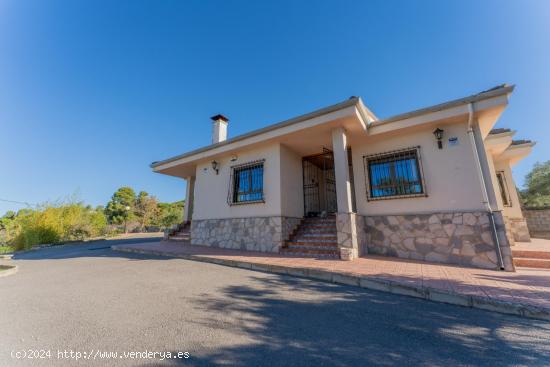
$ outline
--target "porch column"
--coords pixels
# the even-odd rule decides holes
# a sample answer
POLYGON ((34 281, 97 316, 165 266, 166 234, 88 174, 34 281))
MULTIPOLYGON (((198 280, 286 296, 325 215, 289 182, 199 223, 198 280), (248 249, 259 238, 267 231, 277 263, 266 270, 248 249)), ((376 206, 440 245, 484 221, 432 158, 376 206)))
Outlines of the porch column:
POLYGON ((186 194, 184 208, 183 221, 184 223, 192 220, 193 205, 194 197, 194 190, 195 178, 194 176, 190 176, 186 178, 187 185, 186 190, 186 194))
POLYGON ((352 198, 347 148, 347 138, 345 130, 341 127, 332 130, 332 145, 334 157, 334 169, 336 185, 337 208, 336 221, 338 246, 340 251, 340 258, 343 260, 352 260, 358 256, 358 248, 356 215, 352 210, 352 198))

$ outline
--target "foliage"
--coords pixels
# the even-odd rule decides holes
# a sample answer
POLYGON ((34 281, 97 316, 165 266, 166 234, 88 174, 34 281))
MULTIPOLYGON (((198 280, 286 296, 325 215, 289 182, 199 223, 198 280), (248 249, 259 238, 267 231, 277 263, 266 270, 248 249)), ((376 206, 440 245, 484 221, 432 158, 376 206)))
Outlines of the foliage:
POLYGON ((66 203, 61 205, 46 204, 36 209, 27 209, 21 210, 15 215, 3 216, 1 221, 4 235, 0 239, 3 243, 14 246, 16 250, 27 249, 37 244, 54 243, 73 240, 80 240, 105 234, 107 222, 104 213, 85 206, 80 203, 66 203))
POLYGON ((171 227, 172 225, 181 223, 183 221, 183 217, 184 201, 179 201, 172 203, 158 203, 159 213, 157 219, 154 224, 159 226, 165 228, 171 227))
POLYGON ((28 208, 22 209, 17 212, 8 211, 0 219, 0 244, 5 250, 7 245, 14 246, 16 250, 27 249, 37 244, 56 243, 74 240, 80 240, 103 235, 126 231, 126 225, 143 230, 150 226, 166 228, 182 222, 184 202, 180 201, 172 203, 159 203, 155 197, 142 190, 136 197, 134 189, 127 187, 121 187, 112 196, 106 207, 101 206, 93 207, 73 200, 59 204, 46 204, 34 209, 28 208))
POLYGON ((525 181, 526 189, 520 193, 523 205, 527 207, 541 207, 550 206, 550 160, 542 163, 536 163, 531 171, 527 175, 525 181))
POLYGON ((4 254, 14 252, 15 250, 15 248, 11 246, 5 246, 0 244, 0 254, 4 254))
POLYGON ((158 203, 155 197, 151 196, 145 191, 141 191, 138 195, 135 206, 135 215, 139 223, 141 229, 143 230, 146 226, 150 226, 157 218, 159 212, 158 203))
POLYGON ((120 225, 124 224, 124 231, 126 231, 126 226, 143 230, 150 226, 157 226, 162 228, 166 228, 182 222, 183 218, 183 210, 184 202, 180 201, 172 203, 159 203, 157 199, 153 196, 144 191, 140 191, 137 197, 132 187, 121 187, 115 192, 105 208, 104 211, 110 225, 120 225))
POLYGON ((135 191, 129 187, 121 187, 115 192, 105 208, 105 214, 109 222, 113 224, 120 224, 125 223, 130 220, 134 219, 134 214, 136 199, 135 191))

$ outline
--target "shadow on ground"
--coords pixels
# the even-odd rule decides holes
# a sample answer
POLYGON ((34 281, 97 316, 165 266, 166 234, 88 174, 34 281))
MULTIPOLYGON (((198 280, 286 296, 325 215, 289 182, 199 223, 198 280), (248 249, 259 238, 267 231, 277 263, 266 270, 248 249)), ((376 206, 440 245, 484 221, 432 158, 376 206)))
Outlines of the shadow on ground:
POLYGON ((411 365, 450 366, 466 365, 531 366, 550 365, 550 323, 446 305, 349 287, 275 275, 269 277, 253 277, 258 286, 231 286, 223 289, 214 297, 205 296, 195 300, 195 307, 204 308, 217 315, 243 315, 238 319, 196 320, 198 324, 214 328, 223 328, 235 335, 248 337, 253 341, 243 345, 230 345, 205 354, 193 356, 182 364, 196 366, 226 365, 237 366, 405 366, 411 365), (288 298, 288 290, 294 296, 288 298))
POLYGON ((139 238, 117 239, 94 241, 47 247, 32 250, 13 253, 12 260, 41 260, 66 259, 88 257, 108 257, 131 258, 131 259, 142 258, 166 259, 168 257, 154 256, 137 256, 133 254, 121 252, 116 252, 111 250, 111 246, 124 244, 127 245, 153 243, 158 242, 163 238, 151 237, 139 238))
MULTIPOLYGON (((202 346, 187 360, 170 361, 175 365, 196 366, 226 365, 237 366, 391 366, 425 365, 436 366, 482 365, 509 366, 550 366, 550 323, 532 319, 525 319, 488 312, 436 303, 357 288, 280 275, 249 272, 248 281, 243 284, 220 287, 214 292, 198 295, 192 299, 193 307, 206 311, 204 318, 191 321, 206 329, 221 330, 228 335, 225 343, 202 346)), ((122 241, 104 241, 91 244, 69 246, 17 254, 14 259, 28 260, 88 257, 117 257, 135 260, 170 259, 166 257, 131 254, 111 251, 109 247, 122 241)), ((127 239, 122 243, 138 243, 158 240, 154 239, 127 239)), ((174 352, 185 351, 190 345, 182 345, 180 350, 174 352)), ((407 281, 402 276, 395 280, 407 281)), ((145 365, 157 366, 157 362, 145 365)))

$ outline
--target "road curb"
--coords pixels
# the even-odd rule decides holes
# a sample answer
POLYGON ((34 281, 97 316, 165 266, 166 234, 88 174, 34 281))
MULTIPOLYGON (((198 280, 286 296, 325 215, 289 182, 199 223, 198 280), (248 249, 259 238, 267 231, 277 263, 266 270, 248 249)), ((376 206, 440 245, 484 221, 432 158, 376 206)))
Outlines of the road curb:
POLYGON ((196 255, 190 255, 173 252, 137 249, 120 245, 113 245, 111 250, 140 254, 175 257, 183 259, 264 272, 289 275, 339 284, 355 286, 362 288, 423 299, 430 301, 486 310, 500 313, 544 320, 550 320, 550 309, 510 302, 501 301, 479 296, 462 294, 429 287, 419 287, 388 280, 345 273, 337 273, 315 268, 301 267, 291 267, 280 265, 273 265, 235 260, 196 255))
POLYGON ((6 269, 4 270, 0 270, 0 278, 3 277, 15 274, 18 270, 18 266, 14 265, 0 265, 0 269, 6 269))

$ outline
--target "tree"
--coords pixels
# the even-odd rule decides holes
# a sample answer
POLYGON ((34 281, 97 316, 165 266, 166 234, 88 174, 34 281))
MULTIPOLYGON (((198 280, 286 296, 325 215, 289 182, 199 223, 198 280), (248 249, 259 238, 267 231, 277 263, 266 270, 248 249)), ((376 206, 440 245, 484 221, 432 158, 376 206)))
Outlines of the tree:
POLYGON ((525 183, 526 189, 520 193, 524 205, 530 207, 537 207, 550 206, 550 160, 542 163, 537 162, 531 171, 526 176, 525 183))
POLYGON ((158 203, 159 210, 159 214, 157 220, 155 224, 165 228, 170 227, 175 224, 182 223, 183 219, 183 215, 184 201, 179 201, 171 203, 158 203))
POLYGON ((13 211, 8 211, 3 215, 5 216, 0 217, 0 230, 5 229, 8 227, 11 222, 15 219, 16 215, 17 214, 13 211))
POLYGON ((141 191, 138 195, 136 202, 135 209, 135 213, 137 217, 141 229, 143 230, 145 227, 150 225, 157 220, 157 217, 160 211, 158 205, 156 198, 154 196, 150 196, 147 192, 141 191))
POLYGON ((136 201, 135 191, 129 187, 121 187, 115 192, 105 208, 105 214, 109 222, 113 224, 121 224, 133 219, 136 201))

